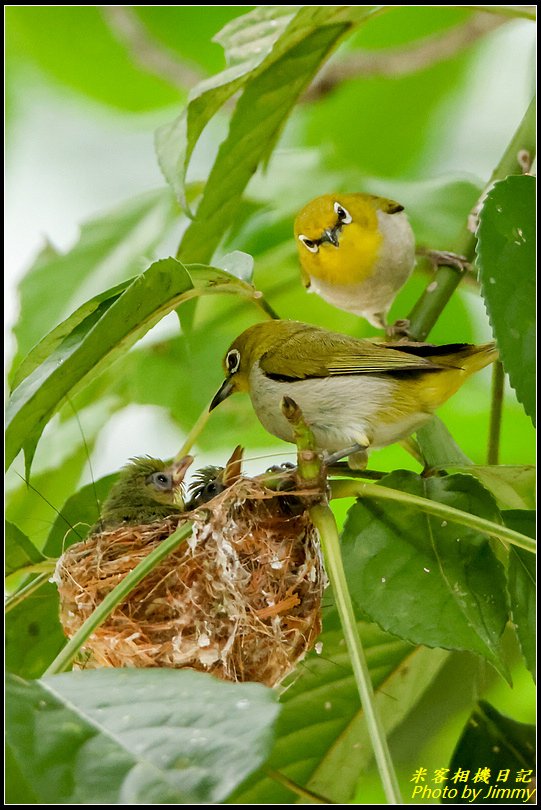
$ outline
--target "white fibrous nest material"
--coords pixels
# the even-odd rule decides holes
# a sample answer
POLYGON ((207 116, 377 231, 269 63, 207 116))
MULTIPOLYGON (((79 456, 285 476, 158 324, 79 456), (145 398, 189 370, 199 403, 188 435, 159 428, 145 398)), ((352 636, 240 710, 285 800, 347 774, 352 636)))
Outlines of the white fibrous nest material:
MULTIPOLYGON (((110 666, 195 668, 231 681, 257 681, 272 686, 280 682, 315 643, 321 628, 321 599, 326 580, 322 564, 317 533, 300 499, 271 492, 253 479, 240 479, 202 509, 186 517, 195 520, 192 535, 146 576, 85 643, 85 667, 110 666)), ((162 522, 104 532, 70 547, 58 561, 56 578, 60 591, 61 623, 70 638, 116 584, 183 522, 183 518, 170 518, 162 522)))

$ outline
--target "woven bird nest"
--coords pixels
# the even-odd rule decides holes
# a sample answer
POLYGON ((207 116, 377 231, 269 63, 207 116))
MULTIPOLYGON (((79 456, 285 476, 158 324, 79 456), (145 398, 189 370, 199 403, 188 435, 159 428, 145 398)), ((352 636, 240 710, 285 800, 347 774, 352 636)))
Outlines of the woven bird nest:
MULTIPOLYGON (((316 531, 305 509, 291 509, 291 498, 268 490, 256 480, 241 478, 200 510, 186 516, 194 520, 193 534, 144 578, 85 643, 86 666, 194 668, 231 681, 257 681, 272 686, 281 681, 314 644, 321 628, 321 597, 326 583, 316 531)), ((60 596, 60 618, 66 634, 70 638, 114 586, 184 521, 177 517, 148 525, 125 527, 99 534, 70 547, 59 560, 56 575, 60 596)))

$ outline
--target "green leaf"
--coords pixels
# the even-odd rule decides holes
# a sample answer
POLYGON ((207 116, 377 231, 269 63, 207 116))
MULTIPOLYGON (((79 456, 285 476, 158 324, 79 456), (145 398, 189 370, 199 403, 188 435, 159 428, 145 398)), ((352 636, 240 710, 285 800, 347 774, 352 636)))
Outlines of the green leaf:
POLYGON ((272 727, 279 711, 275 693, 259 684, 230 684, 200 672, 161 669, 141 670, 104 670, 64 673, 32 683, 11 676, 8 681, 9 711, 6 722, 9 743, 23 776, 31 775, 33 789, 41 802, 67 804, 194 804, 222 802, 240 782, 264 761, 272 741, 272 727))
POLYGON ((462 451, 443 422, 436 415, 429 423, 419 429, 415 435, 427 467, 434 469, 440 467, 444 469, 451 465, 468 465, 472 462, 462 451))
POLYGON ((108 309, 120 296, 125 289, 133 283, 134 279, 129 279, 113 288, 99 294, 83 304, 41 340, 35 346, 16 368, 11 380, 11 386, 14 390, 28 375, 44 362, 77 327, 85 322, 87 330, 94 323, 98 321, 108 309))
POLYGON ((129 348, 166 314, 177 306, 193 287, 186 269, 174 259, 166 259, 154 263, 146 272, 134 280, 119 298, 103 312, 100 307, 78 324, 53 351, 14 391, 8 403, 7 412, 6 455, 9 465, 27 439, 41 433, 46 423, 68 394, 72 392, 86 380, 95 378, 105 367, 129 348))
POLYGON ((81 317, 85 306, 93 302, 97 305, 101 302, 104 288, 109 291, 104 295, 114 294, 110 287, 143 271, 149 264, 155 249, 178 214, 170 192, 161 190, 140 197, 97 216, 83 224, 78 242, 66 253, 60 253, 49 245, 44 248, 20 283, 21 312, 14 330, 18 346, 17 356, 13 365, 14 369, 22 359, 50 330, 76 310, 81 317))
POLYGON ((6 650, 6 667, 8 671, 26 678, 39 678, 65 644, 66 640, 59 622, 59 601, 57 587, 51 583, 45 583, 41 588, 26 598, 7 613, 5 618, 6 650))
POLYGON ((22 569, 42 562, 45 558, 24 533, 13 523, 6 521, 5 526, 5 575, 6 577, 22 569))
POLYGON ((259 75, 252 77, 241 96, 231 119, 228 136, 221 146, 207 182, 203 196, 194 219, 184 234, 178 254, 190 261, 209 261, 226 229, 233 223, 245 187, 260 163, 267 158, 297 98, 336 43, 347 29, 347 25, 340 23, 307 31, 304 37, 259 75))
POLYGON ((7 805, 14 804, 38 804, 39 802, 32 788, 32 780, 24 778, 19 768, 9 745, 6 745, 5 766, 5 802, 7 805))
POLYGON ((516 805, 531 802, 535 792, 535 785, 530 780, 534 774, 536 734, 535 726, 517 722, 501 714, 487 702, 481 700, 470 717, 454 750, 450 764, 450 776, 460 770, 469 771, 470 777, 467 783, 457 783, 458 796, 442 798, 442 803, 476 803, 496 804, 503 803, 516 805), (481 780, 474 782, 474 774, 488 770, 488 783, 481 780), (507 779, 496 781, 501 772, 507 772, 507 779), (521 772, 525 777, 523 781, 516 779, 521 772))
POLYGON ((534 465, 469 465, 465 467, 458 464, 448 463, 440 467, 449 471, 470 474, 479 479, 485 488, 492 493, 500 505, 509 509, 531 509, 535 507, 536 472, 534 465))
MULTIPOLYGON (((359 776, 372 761, 372 751, 348 655, 336 615, 325 614, 325 631, 320 635, 321 655, 311 652, 292 677, 282 696, 283 708, 276 727, 276 742, 266 768, 278 770, 297 783, 335 802, 348 802, 354 794, 359 776)), ((388 736, 408 716, 449 655, 441 651, 417 648, 390 636, 375 626, 360 622, 358 626, 366 653, 379 711, 388 736)), ((287 788, 271 779, 263 772, 253 776, 229 801, 243 803, 292 803, 294 796, 287 788)))
MULTIPOLYGON (((511 615, 525 662, 534 679, 536 678, 536 564, 535 556, 512 545, 509 550, 509 560, 507 580, 507 584, 510 600, 511 615)), ((502 513, 506 525, 531 537, 536 538, 536 511, 522 510, 509 510, 502 513)))
POLYGON ((234 21, 223 30, 225 47, 238 41, 239 22, 246 38, 243 48, 237 48, 234 66, 199 84, 191 91, 189 101, 185 111, 171 123, 163 126, 156 132, 156 149, 160 166, 165 177, 181 201, 185 200, 185 176, 192 152, 201 133, 211 118, 242 85, 246 75, 252 73, 265 59, 277 39, 291 20, 294 12, 290 7, 260 7, 234 21))
MULTIPOLYGON (((422 513, 416 509, 394 504, 360 500, 350 509, 343 533, 344 562, 353 599, 362 612, 386 630, 412 642, 445 649, 468 650, 482 655, 504 675, 507 671, 500 657, 499 641, 507 619, 504 572, 486 537, 470 529, 422 513)), ((434 500, 499 523, 499 513, 490 494, 471 476, 459 475, 425 478, 403 471, 398 471, 382 479, 382 485, 434 500)))
POLYGON ((236 250, 225 255, 217 261, 217 265, 230 274, 248 283, 252 283, 254 267, 254 258, 249 254, 236 250))
POLYGON ((225 229, 233 222, 244 188, 260 162, 268 157, 296 99, 340 38, 352 25, 373 13, 375 7, 328 7, 306 6, 298 8, 278 7, 260 8, 227 26, 223 39, 234 64, 223 72, 193 89, 187 109, 175 122, 158 130, 156 143, 159 162, 165 176, 180 200, 184 201, 185 176, 193 149, 205 125, 232 94, 246 85, 232 116, 228 136, 222 144, 207 183, 195 220, 185 233, 179 254, 186 261, 209 261, 225 229))
POLYGON ((157 109, 176 102, 179 97, 179 90, 165 79, 157 76, 138 66, 107 21, 99 6, 11 6, 8 11, 6 23, 8 41, 17 55, 33 62, 48 76, 67 87, 93 99, 124 111, 134 112, 157 109))
POLYGON ((100 513, 100 505, 105 499, 112 485, 117 480, 118 474, 114 473, 84 486, 68 499, 59 512, 45 543, 44 550, 45 554, 54 558, 58 557, 72 544, 80 541, 86 537, 91 527, 98 521, 100 513))
POLYGON ((484 300, 501 355, 501 360, 519 400, 530 417, 535 421, 535 332, 536 316, 535 261, 536 227, 535 214, 536 182, 532 176, 508 176, 494 186, 487 196, 481 211, 478 230, 477 257, 484 300))

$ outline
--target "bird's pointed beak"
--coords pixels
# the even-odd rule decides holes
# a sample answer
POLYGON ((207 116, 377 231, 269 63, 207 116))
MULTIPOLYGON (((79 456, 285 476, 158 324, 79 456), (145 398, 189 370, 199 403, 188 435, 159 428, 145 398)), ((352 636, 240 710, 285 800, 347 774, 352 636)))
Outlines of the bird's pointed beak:
POLYGON ((220 388, 214 397, 209 407, 209 413, 218 405, 222 402, 234 392, 234 386, 231 377, 225 379, 220 388))
POLYGON ((175 460, 173 468, 173 478, 174 482, 177 486, 183 482, 187 471, 193 462, 194 461, 194 457, 190 455, 187 455, 177 460, 175 460))
POLYGON ((324 230, 323 234, 320 239, 320 242, 325 243, 323 242, 328 242, 337 248, 339 245, 337 228, 328 228, 324 230))

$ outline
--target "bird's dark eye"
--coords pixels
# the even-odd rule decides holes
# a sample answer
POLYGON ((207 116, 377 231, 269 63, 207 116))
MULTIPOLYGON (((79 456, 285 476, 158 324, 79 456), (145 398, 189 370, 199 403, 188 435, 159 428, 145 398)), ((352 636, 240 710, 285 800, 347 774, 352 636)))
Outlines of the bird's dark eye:
POLYGON ((162 490, 167 490, 172 488, 172 475, 165 473, 152 473, 147 479, 147 483, 152 483, 158 488, 162 490))
POLYGON ((337 216, 340 223, 343 224, 347 224, 351 223, 352 219, 351 214, 341 205, 337 201, 334 204, 334 210, 337 216))
POLYGON ((228 352, 226 358, 226 362, 227 368, 230 374, 234 374, 238 369, 240 365, 241 357, 240 353, 237 349, 233 349, 228 352))
POLYGON ((218 488, 216 484, 217 483, 211 482, 205 487, 205 492, 210 495, 214 495, 218 492, 218 488))
POLYGON ((319 247, 316 241, 310 239, 304 235, 300 234, 298 238, 310 252, 314 253, 318 253, 319 247))

